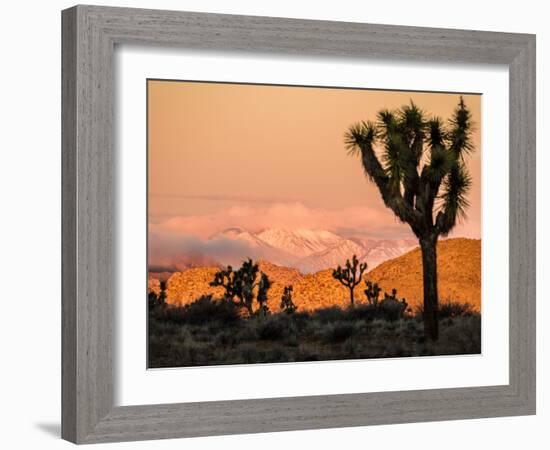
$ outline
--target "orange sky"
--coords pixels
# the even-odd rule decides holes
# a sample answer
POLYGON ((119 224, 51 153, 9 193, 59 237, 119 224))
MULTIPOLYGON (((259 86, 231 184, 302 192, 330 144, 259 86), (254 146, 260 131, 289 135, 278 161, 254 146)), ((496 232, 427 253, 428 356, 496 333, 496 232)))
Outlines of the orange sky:
MULTIPOLYGON (((240 226, 255 231, 271 226, 328 229, 348 236, 357 235, 391 238, 413 237, 407 225, 397 223, 393 215, 383 204, 376 187, 365 179, 358 157, 349 157, 344 150, 343 136, 349 125, 361 120, 374 120, 378 111, 384 108, 395 109, 412 100, 431 115, 448 118, 459 100, 458 94, 381 91, 361 89, 340 89, 166 81, 148 81, 148 119, 149 217, 150 231, 159 235, 166 233, 198 236, 204 239, 228 226, 240 226)), ((453 236, 480 237, 481 175, 480 123, 481 95, 464 95, 465 102, 472 112, 477 131, 473 135, 476 150, 467 162, 474 183, 469 197, 468 220, 456 227, 453 236)))

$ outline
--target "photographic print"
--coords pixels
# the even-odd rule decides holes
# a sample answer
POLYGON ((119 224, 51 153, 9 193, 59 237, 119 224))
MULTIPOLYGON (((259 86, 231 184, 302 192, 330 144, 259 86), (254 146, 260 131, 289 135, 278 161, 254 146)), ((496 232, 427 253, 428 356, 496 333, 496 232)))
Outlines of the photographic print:
POLYGON ((148 368, 155 368, 475 354, 481 353, 481 94, 210 82, 149 79, 147 85, 148 256, 147 260, 148 368))

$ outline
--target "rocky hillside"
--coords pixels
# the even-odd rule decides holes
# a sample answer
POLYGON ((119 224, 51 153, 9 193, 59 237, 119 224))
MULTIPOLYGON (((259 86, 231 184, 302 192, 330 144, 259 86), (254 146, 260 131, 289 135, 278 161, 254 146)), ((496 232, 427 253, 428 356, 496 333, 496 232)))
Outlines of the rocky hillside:
MULTIPOLYGON (((481 302, 481 240, 457 238, 439 241, 437 248, 439 298, 441 302, 449 300, 469 303, 479 310, 481 302)), ((378 283, 385 290, 397 289, 399 298, 405 297, 410 305, 416 305, 422 303, 423 294, 421 254, 420 249, 416 249, 394 259, 385 262, 368 273, 366 277, 378 283)))
MULTIPOLYGON (((470 303, 479 310, 481 295, 481 242, 477 240, 458 238, 438 242, 438 264, 439 294, 441 301, 450 300, 470 303)), ((261 270, 267 274, 273 283, 269 293, 268 305, 271 311, 278 311, 283 288, 287 285, 294 285, 293 300, 300 310, 309 310, 336 305, 346 307, 349 303, 349 291, 332 278, 332 270, 328 269, 311 274, 304 275, 294 268, 282 267, 262 260, 259 264, 261 270)), ((393 287, 397 289, 399 298, 405 297, 411 307, 422 303, 422 270, 420 250, 418 248, 396 258, 387 261, 366 274, 365 278, 379 283, 383 290, 390 292, 393 287)), ((218 269, 214 267, 201 267, 174 273, 167 281, 167 300, 169 304, 180 305, 188 304, 203 294, 222 295, 224 289, 210 287, 209 283, 218 269)), ((355 296, 358 303, 366 301, 363 283, 356 287, 355 296)), ((157 291, 158 281, 150 280, 150 289, 157 291)))

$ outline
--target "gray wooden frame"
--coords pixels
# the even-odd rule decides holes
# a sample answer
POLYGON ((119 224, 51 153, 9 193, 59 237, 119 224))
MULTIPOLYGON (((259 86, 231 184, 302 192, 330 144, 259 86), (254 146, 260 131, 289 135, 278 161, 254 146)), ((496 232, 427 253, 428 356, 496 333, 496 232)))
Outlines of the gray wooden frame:
POLYGON ((62 438, 78 443, 85 443, 261 432, 535 414, 535 39, 534 35, 225 15, 88 6, 76 6, 62 12, 62 238, 62 438), (113 51, 117 43, 133 43, 200 49, 360 58, 372 57, 422 61, 503 64, 509 66, 510 98, 510 342, 510 377, 508 385, 498 386, 230 401, 114 407, 112 361, 114 294, 113 231, 114 203, 113 158, 113 51))

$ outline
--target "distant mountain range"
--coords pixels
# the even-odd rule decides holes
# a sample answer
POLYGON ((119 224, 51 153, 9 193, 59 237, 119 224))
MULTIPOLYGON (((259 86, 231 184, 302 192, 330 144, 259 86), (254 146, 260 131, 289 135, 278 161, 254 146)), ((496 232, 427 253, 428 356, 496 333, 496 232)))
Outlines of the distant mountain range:
MULTIPOLYGON (((441 302, 450 301, 469 302, 475 309, 480 310, 481 298, 481 240, 456 238, 439 241, 438 246, 438 279, 439 297, 441 302)), ((293 300, 300 310, 310 310, 337 305, 342 307, 349 305, 349 292, 332 277, 332 270, 326 269, 307 274, 302 273, 295 268, 281 266, 265 261, 259 261, 260 270, 268 275, 273 284, 268 294, 268 303, 271 311, 278 311, 284 286, 293 285, 293 300)), ((422 303, 423 295, 422 265, 420 251, 418 247, 393 259, 386 261, 364 275, 364 279, 369 279, 378 283, 384 291, 389 293, 395 287, 399 298, 406 298, 410 306, 414 307, 422 303)), ((167 280, 167 300, 170 304, 183 305, 190 303, 202 295, 209 294, 219 297, 223 294, 223 288, 211 287, 209 283, 218 269, 214 267, 197 267, 174 273, 167 280)), ((311 241, 310 255, 324 252, 315 246, 334 238, 328 234, 321 234, 314 237, 311 241)), ((295 235, 291 238, 277 233, 270 233, 271 238, 275 236, 287 242, 294 242, 304 234, 295 235)), ((365 284, 357 286, 356 298, 359 303, 366 301, 364 294, 365 284)), ((150 276, 149 289, 158 293, 159 281, 150 276)), ((340 246, 345 244, 337 241, 340 246)))
POLYGON ((256 259, 267 260, 277 265, 296 268, 303 273, 313 273, 322 270, 335 267, 355 255, 362 261, 366 261, 370 270, 385 261, 397 257, 418 245, 417 239, 371 239, 347 238, 326 230, 319 230, 303 229, 289 230, 277 228, 268 229, 257 233, 252 233, 244 229, 234 227, 225 230, 211 237, 212 241, 224 239, 243 243, 252 249, 256 259))

